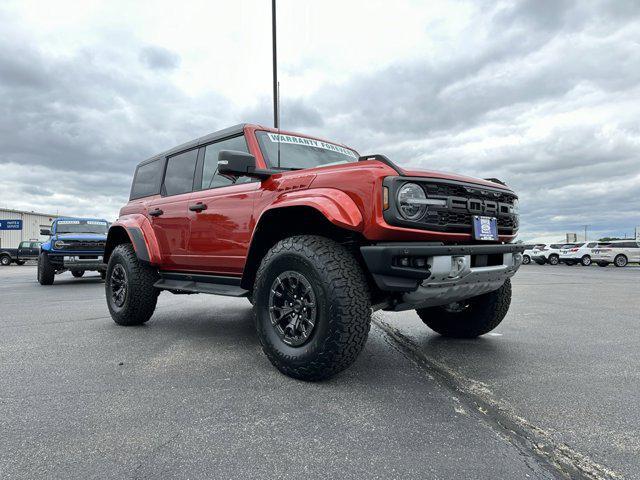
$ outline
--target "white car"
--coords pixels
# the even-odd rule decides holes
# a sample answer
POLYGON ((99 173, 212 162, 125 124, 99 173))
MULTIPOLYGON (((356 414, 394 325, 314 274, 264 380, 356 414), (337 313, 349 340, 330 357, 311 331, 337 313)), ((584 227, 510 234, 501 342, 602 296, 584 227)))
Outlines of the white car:
POLYGON ((537 244, 532 247, 532 248, 528 249, 523 252, 523 259, 522 263, 526 265, 527 264, 531 263, 532 259, 535 253, 543 249, 546 245, 544 244, 537 244))
POLYGON ((618 267, 624 267, 630 262, 636 263, 640 262, 640 242, 633 240, 621 240, 617 241, 612 241, 605 244, 600 244, 597 248, 593 249, 591 256, 593 261, 600 266, 605 267, 611 263, 618 267))
POLYGON ((593 242, 589 242, 577 244, 568 249, 564 247, 560 249, 560 254, 559 261, 567 265, 573 265, 579 263, 586 267, 592 264, 592 249, 598 247, 599 243, 594 241, 593 242))
POLYGON ((575 244, 566 244, 551 244, 539 250, 534 250, 532 260, 541 265, 547 263, 551 265, 557 265, 559 262, 561 249, 569 249, 575 246, 575 244))

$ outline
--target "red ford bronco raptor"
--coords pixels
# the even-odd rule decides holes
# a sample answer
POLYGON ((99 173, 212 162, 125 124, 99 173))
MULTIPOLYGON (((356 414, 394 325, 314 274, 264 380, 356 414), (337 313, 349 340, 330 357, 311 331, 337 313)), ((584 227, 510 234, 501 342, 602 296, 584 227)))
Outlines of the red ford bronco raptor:
POLYGON ((346 368, 356 359, 367 339, 372 311, 379 309, 394 311, 415 310, 426 325, 442 335, 469 338, 488 333, 502 321, 510 305, 511 291, 510 279, 521 265, 524 246, 512 244, 518 229, 518 199, 512 190, 496 179, 485 180, 429 171, 402 169, 382 155, 361 156, 348 146, 303 135, 243 123, 191 141, 140 163, 136 168, 129 203, 121 209, 118 220, 110 227, 104 257, 108 265, 105 285, 107 305, 116 324, 141 325, 152 317, 161 290, 176 294, 199 293, 248 297, 253 305, 258 337, 269 360, 284 374, 304 380, 326 379, 346 368))

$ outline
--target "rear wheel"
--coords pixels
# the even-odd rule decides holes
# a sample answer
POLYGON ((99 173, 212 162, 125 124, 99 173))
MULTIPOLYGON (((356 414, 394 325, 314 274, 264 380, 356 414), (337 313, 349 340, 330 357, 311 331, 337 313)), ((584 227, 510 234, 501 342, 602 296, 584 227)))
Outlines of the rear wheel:
POLYGON ((47 253, 42 252, 38 258, 37 275, 38 281, 41 285, 52 285, 54 282, 55 270, 48 257, 47 253))
POLYGON ((140 263, 131 244, 121 244, 116 247, 110 256, 106 274, 105 289, 107 304, 112 317, 117 324, 125 326, 141 325, 150 319, 155 309, 159 290, 153 286, 158 279, 158 275, 156 270, 140 263))
POLYGON ((295 236, 279 242, 265 255, 257 273, 253 297, 257 331, 263 350, 273 365, 284 374, 301 380, 320 380, 328 378, 345 369, 353 363, 364 346, 369 332, 371 307, 366 279, 357 261, 343 246, 329 239, 317 236, 295 236))
POLYGON ((443 336, 458 338, 473 338, 488 333, 499 325, 508 311, 511 299, 511 284, 508 278, 501 288, 495 291, 462 301, 443 306, 423 308, 415 310, 426 325, 443 336))
POLYGON ((5 266, 9 266, 11 263, 11 258, 7 255, 4 255, 0 256, 0 265, 5 266))
POLYGON ((559 256, 554 254, 553 254, 548 257, 548 263, 551 265, 557 265, 559 262, 559 256))
POLYGON ((614 263, 616 267, 624 267, 627 265, 628 261, 627 257, 622 254, 620 254, 615 257, 614 262, 614 263))
POLYGON ((603 267, 607 267, 609 264, 609 262, 599 261, 597 263, 598 266, 603 267))
POLYGON ((83 270, 72 270, 71 273, 75 278, 80 278, 84 275, 85 271, 83 270))
POLYGON ((531 258, 527 255, 525 255, 524 254, 522 263, 526 265, 531 263, 531 258))
POLYGON ((588 255, 584 255, 581 259, 581 264, 584 266, 590 266, 592 262, 591 259, 592 258, 588 255))

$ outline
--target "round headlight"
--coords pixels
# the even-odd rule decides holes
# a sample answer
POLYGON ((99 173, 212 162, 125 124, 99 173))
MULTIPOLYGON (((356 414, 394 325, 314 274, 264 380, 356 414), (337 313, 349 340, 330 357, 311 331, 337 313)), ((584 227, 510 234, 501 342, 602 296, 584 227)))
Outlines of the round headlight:
POLYGON ((61 240, 57 240, 56 242, 55 240, 54 247, 57 249, 61 249, 65 246, 65 242, 61 240))
POLYGON ((426 199, 426 195, 423 189, 418 185, 414 183, 407 183, 400 188, 397 195, 398 201, 398 208, 401 214, 405 219, 412 220, 417 220, 424 215, 424 214, 428 206, 419 202, 426 199))

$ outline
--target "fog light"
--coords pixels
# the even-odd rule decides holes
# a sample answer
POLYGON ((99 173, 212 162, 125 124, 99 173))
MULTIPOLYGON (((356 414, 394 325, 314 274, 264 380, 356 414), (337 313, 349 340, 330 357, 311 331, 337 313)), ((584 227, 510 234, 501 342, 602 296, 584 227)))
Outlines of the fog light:
POLYGON ((417 257, 413 258, 413 266, 417 268, 424 268, 426 264, 426 259, 423 257, 417 257))
POLYGON ((400 265, 404 267, 408 267, 410 262, 409 258, 407 257, 401 257, 400 260, 400 265))

